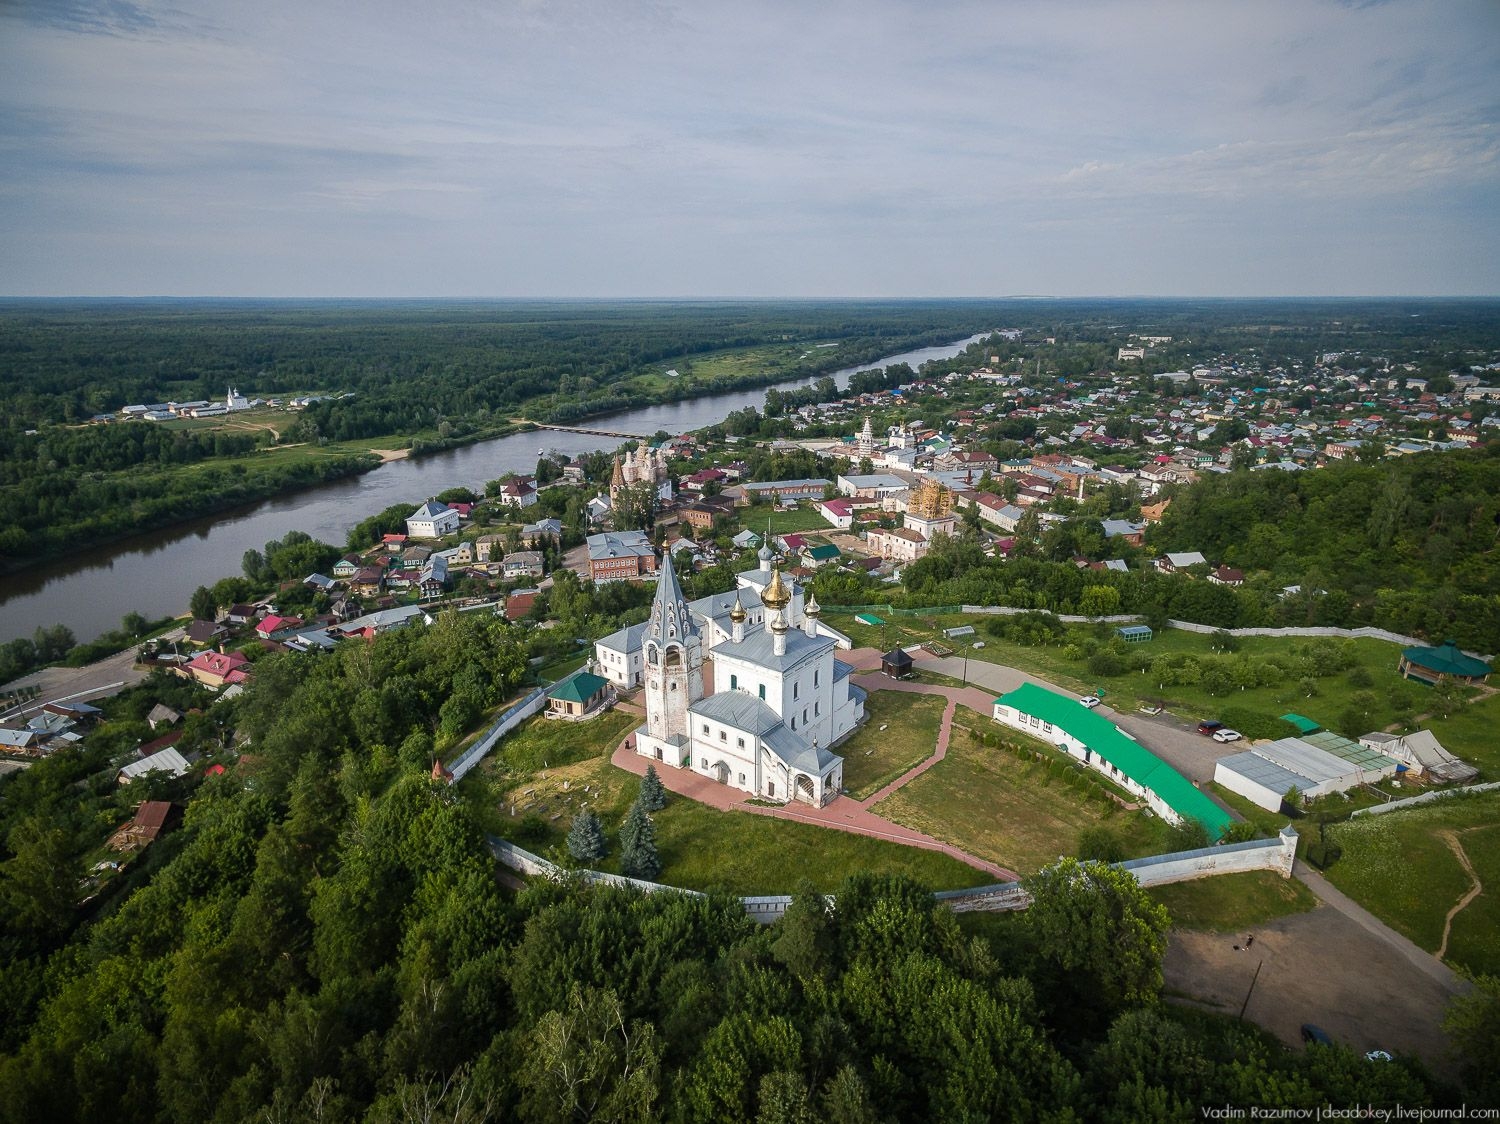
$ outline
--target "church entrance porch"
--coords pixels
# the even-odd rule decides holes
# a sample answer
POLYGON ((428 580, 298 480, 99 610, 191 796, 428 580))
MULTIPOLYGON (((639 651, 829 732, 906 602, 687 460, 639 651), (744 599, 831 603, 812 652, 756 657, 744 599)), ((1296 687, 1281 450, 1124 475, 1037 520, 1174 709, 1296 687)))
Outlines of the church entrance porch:
POLYGON ((727 785, 729 783, 730 775, 729 767, 723 762, 718 762, 713 766, 711 770, 715 780, 719 783, 727 785))
POLYGON ((804 774, 799 774, 796 778, 793 795, 795 799, 801 800, 814 805, 818 804, 814 782, 810 777, 804 774))

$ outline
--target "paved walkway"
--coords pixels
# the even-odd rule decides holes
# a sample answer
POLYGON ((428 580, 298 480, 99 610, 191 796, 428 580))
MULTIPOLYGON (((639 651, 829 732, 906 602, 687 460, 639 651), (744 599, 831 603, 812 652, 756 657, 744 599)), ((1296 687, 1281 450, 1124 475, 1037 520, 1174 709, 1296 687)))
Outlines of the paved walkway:
POLYGON ((865 800, 859 802, 865 809, 870 809, 945 758, 951 735, 952 723, 957 707, 961 703, 981 712, 990 705, 991 695, 975 688, 959 689, 892 679, 879 671, 856 676, 854 682, 868 692, 888 691, 941 696, 948 700, 941 719, 940 728, 933 754, 865 800))
POLYGON ((1299 860, 1294 865, 1293 873, 1323 902, 1353 921, 1395 951, 1414 967, 1433 979, 1452 994, 1469 990, 1469 985, 1445 964, 1404 936, 1398 933, 1335 887, 1322 875, 1299 860))
MULTIPOLYGON (((1004 881, 1018 880, 1020 875, 918 831, 887 821, 869 809, 875 798, 862 803, 844 796, 821 808, 799 803, 777 806, 750 804, 751 795, 686 769, 667 767, 657 770, 665 788, 719 810, 745 812, 801 822, 945 853, 953 858, 1004 881)), ((633 735, 628 735, 613 752, 611 763, 636 775, 643 775, 651 761, 633 751, 633 735)), ((942 758, 936 754, 878 793, 877 798, 884 797, 942 758)), ((954 703, 950 700, 939 741, 945 752, 954 703)), ((945 694, 947 689, 902 683, 901 688, 922 688, 921 693, 945 694)))

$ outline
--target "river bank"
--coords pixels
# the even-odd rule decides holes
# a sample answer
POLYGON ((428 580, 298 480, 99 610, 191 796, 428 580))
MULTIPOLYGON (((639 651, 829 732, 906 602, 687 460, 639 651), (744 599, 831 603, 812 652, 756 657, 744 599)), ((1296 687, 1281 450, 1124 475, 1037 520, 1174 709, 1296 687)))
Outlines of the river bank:
MULTIPOLYGON (((33 633, 36 628, 64 623, 82 640, 115 627, 125 607, 155 618, 182 612, 191 589, 239 573, 243 554, 296 529, 328 543, 342 545, 352 524, 395 503, 416 503, 456 485, 482 490, 485 483, 509 472, 534 472, 541 446, 567 458, 620 444, 593 435, 528 428, 435 451, 423 449, 384 450, 407 455, 386 459, 369 450, 370 469, 353 476, 207 514, 99 546, 71 550, 44 564, 13 572, 0 583, 0 642, 33 633)), ((736 410, 764 404, 764 387, 598 416, 609 429, 640 434, 692 432, 719 423, 736 410)), ((950 358, 983 337, 982 333, 938 347, 919 348, 776 386, 784 390, 805 386, 831 374, 841 387, 855 371, 905 362, 915 369, 928 360, 950 358)))

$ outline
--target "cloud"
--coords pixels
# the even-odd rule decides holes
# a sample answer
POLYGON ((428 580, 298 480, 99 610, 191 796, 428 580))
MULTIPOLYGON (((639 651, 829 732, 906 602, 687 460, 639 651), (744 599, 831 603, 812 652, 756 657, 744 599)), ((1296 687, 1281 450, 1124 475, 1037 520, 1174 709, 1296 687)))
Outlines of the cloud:
MULTIPOLYGON (((44 248, 48 231, 88 258, 88 243, 173 246, 147 291, 193 291, 204 270, 173 272, 199 239, 226 279, 211 290, 345 292, 439 276, 462 292, 516 292, 517 278, 547 277, 550 293, 679 292, 860 292, 872 270, 915 286, 1095 292, 1108 262, 1091 255, 1070 280, 1057 254, 1064 231, 1109 247, 1155 228, 1132 263, 1171 278, 1177 228, 1199 222, 1198 243, 1239 227, 1249 247, 1268 218, 1310 226, 1305 245, 1281 249, 1326 261, 1348 253, 1354 232, 1321 232, 1327 206, 1432 233, 1457 229, 1475 200, 1499 203, 1500 13, 1486 0, 1452 3, 1438 21, 1423 4, 1358 7, 1303 0, 1149 6, 1124 0, 927 4, 895 0, 809 5, 773 0, 605 5, 574 0, 439 0, 426 6, 371 0, 354 9, 322 0, 196 1, 190 13, 162 2, 13 5, 0 41, 0 284, 18 292, 94 290, 117 269, 118 253, 66 275, 44 248), (402 277, 372 277, 368 238, 411 247, 402 277), (266 245, 281 247, 283 267, 267 262, 266 245)), ((1398 289, 1410 245, 1391 243, 1381 276, 1398 289)), ((1470 230, 1496 251, 1500 234, 1470 230)))

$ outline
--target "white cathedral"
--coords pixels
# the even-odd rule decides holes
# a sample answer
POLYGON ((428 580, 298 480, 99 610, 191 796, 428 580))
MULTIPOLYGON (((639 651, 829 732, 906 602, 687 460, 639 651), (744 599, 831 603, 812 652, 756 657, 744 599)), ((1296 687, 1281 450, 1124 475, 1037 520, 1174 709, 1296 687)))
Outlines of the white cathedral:
POLYGON ((738 575, 736 590, 686 603, 669 557, 664 559, 649 619, 605 637, 596 644, 596 670, 622 688, 643 684, 647 721, 635 733, 635 752, 656 761, 692 771, 768 800, 825 805, 842 791, 843 758, 830 751, 863 721, 865 692, 849 680, 853 667, 833 657, 842 635, 821 624, 815 596, 804 604, 801 588, 784 580, 767 547, 761 547, 759 568, 738 575))

